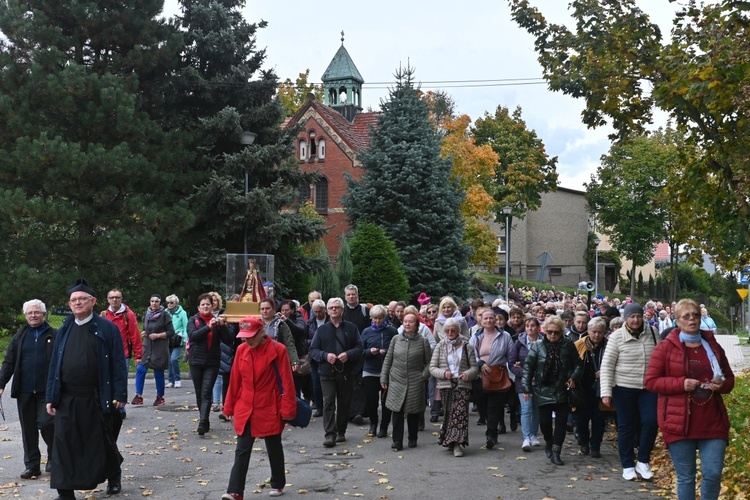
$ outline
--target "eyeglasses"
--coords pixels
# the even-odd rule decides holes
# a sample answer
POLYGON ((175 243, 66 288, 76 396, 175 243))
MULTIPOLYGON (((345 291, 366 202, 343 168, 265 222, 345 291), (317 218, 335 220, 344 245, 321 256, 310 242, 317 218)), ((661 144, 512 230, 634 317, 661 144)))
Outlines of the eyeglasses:
POLYGON ((39 315, 40 316, 45 314, 44 312, 40 311, 28 311, 25 313, 25 316, 35 316, 39 315))
POLYGON ((561 335, 562 333, 561 331, 557 330, 546 330, 545 332, 546 334, 555 335, 561 335))
POLYGON ((169 305, 173 305, 176 303, 173 301, 167 301, 167 304, 169 305))
POLYGON ((341 306, 328 306, 327 309, 332 310, 342 309, 341 308, 341 306))
POLYGON ((429 314, 437 314, 437 310, 430 310, 426 312, 429 314))
POLYGON ((69 303, 73 304, 74 303, 82 303, 86 302, 92 298, 93 297, 77 297, 79 298, 71 299, 70 298, 69 303))
POLYGON ((110 296, 106 298, 109 300, 121 300, 122 298, 122 296, 110 296))
POLYGON ((699 318, 701 317, 701 313, 697 313, 693 312, 695 313, 687 313, 682 315, 681 318, 682 319, 684 320, 688 320, 692 318, 699 318))

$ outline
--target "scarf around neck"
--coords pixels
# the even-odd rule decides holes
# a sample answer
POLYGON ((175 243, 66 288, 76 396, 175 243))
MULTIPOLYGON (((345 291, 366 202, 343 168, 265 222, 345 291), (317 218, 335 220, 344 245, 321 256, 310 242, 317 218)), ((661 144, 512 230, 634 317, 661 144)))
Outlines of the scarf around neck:
POLYGON ((542 341, 547 351, 547 356, 544 363, 541 383, 545 386, 550 386, 554 385, 562 371, 561 346, 563 341, 550 342, 545 336, 542 341))
POLYGON ((679 339, 681 343, 689 342, 694 343, 700 342, 702 347, 706 351, 713 373, 714 378, 723 378, 723 372, 720 366, 718 359, 705 338, 703 338, 699 330, 698 334, 690 335, 680 331, 679 335, 679 339))

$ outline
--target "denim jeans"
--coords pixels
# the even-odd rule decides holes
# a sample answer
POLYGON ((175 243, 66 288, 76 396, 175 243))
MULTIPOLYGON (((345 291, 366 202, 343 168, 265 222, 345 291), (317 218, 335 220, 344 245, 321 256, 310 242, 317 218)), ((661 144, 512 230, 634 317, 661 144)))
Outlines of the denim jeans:
MULTIPOLYGON (((148 370, 147 366, 139 364, 136 369, 135 390, 136 394, 143 395, 146 374, 148 370)), ((163 370, 153 370, 157 394, 157 396, 164 396, 165 390, 165 379, 163 370)))
POLYGON ((313 400, 315 404, 316 411, 321 412, 323 411, 323 398, 322 391, 318 369, 319 364, 316 360, 311 360, 311 380, 313 395, 313 400))
POLYGON ((721 487, 721 478, 727 441, 720 439, 686 439, 673 442, 667 447, 672 459, 677 479, 677 492, 678 500, 694 500, 696 496, 696 451, 700 452, 701 470, 703 478, 700 491, 702 500, 714 500, 718 499, 721 487))
POLYGON ((536 437, 539 430, 539 415, 538 408, 536 404, 536 398, 532 396, 528 401, 525 401, 522 394, 519 394, 521 409, 521 422, 522 434, 524 439, 529 439, 533 436, 536 437))
POLYGON ((170 383, 181 381, 180 363, 182 352, 182 347, 177 347, 170 350, 170 361, 168 375, 168 379, 170 383))
POLYGON ((212 393, 212 403, 221 403, 222 401, 223 374, 219 373, 213 386, 212 393))
POLYGON ((643 389, 634 389, 615 386, 612 390, 612 397, 615 404, 618 423, 618 450, 621 462, 623 468, 635 468, 634 444, 635 429, 640 415, 640 441, 638 447, 638 461, 642 463, 649 463, 651 454, 657 434, 657 394, 643 389))

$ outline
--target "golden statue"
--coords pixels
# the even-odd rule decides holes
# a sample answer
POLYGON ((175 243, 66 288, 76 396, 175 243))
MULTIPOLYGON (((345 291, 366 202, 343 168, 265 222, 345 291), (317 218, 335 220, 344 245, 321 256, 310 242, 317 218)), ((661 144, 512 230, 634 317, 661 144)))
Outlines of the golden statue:
POLYGON ((266 295, 262 280, 259 272, 255 265, 255 259, 249 259, 248 264, 248 268, 246 276, 239 299, 240 302, 260 302, 266 295))

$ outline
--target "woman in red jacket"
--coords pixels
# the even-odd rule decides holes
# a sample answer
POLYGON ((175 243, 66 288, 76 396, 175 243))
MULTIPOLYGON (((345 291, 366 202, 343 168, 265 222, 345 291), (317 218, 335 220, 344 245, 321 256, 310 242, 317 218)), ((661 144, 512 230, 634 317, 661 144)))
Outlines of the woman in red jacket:
POLYGON ((701 500, 717 499, 721 488, 721 478, 730 425, 727 411, 720 394, 730 393, 734 385, 734 376, 722 348, 717 342, 712 332, 699 330, 701 315, 698 304, 691 299, 682 299, 675 307, 676 328, 654 349, 645 378, 646 390, 658 393, 658 424, 662 431, 662 436, 673 462, 677 479, 677 495, 679 500, 696 499, 696 451, 700 452, 702 476, 701 500))
POLYGON ((252 448, 256 438, 264 437, 271 469, 270 496, 280 496, 286 483, 283 450, 281 435, 286 421, 296 417, 296 397, 290 362, 285 346, 267 337, 262 320, 257 317, 246 317, 240 323, 240 330, 237 336, 245 341, 237 349, 230 376, 229 388, 224 407, 224 415, 234 416, 234 427, 238 436, 234 463, 230 475, 227 493, 222 496, 222 500, 243 500, 243 496, 252 448))

